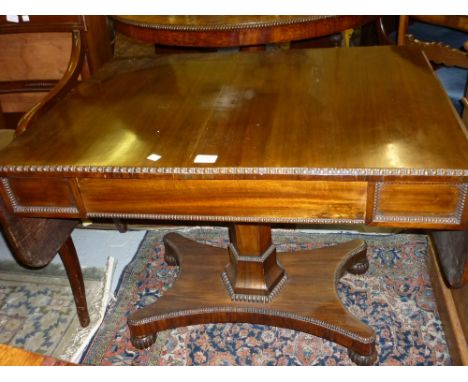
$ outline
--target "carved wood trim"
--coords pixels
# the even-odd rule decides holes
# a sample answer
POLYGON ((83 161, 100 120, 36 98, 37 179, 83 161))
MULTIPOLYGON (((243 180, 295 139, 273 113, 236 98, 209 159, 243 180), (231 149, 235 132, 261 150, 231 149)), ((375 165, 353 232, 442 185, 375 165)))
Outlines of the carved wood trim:
POLYGON ((159 174, 182 175, 287 175, 310 176, 348 176, 352 177, 361 176, 404 176, 427 177, 468 177, 468 169, 455 169, 407 168, 330 168, 298 167, 128 167, 106 166, 86 166, 64 165, 5 165, 0 167, 0 172, 5 174, 12 173, 29 173, 33 172, 42 173, 64 173, 85 174, 123 174, 127 175, 138 174, 161 175, 159 174))
POLYGON ((278 311, 274 311, 266 308, 244 307, 217 307, 213 308, 205 308, 184 310, 176 311, 147 318, 138 320, 128 320, 128 325, 132 326, 143 325, 157 321, 162 321, 170 319, 175 319, 179 317, 188 316, 203 315, 221 313, 228 313, 230 312, 265 315, 270 315, 287 319, 309 323, 328 330, 339 333, 365 344, 370 344, 375 342, 375 335, 371 337, 363 337, 336 326, 323 321, 298 315, 293 313, 278 311))
POLYGON ((2 184, 11 206, 14 213, 33 213, 62 214, 68 215, 73 214, 78 214, 79 212, 76 207, 60 207, 38 206, 23 206, 19 204, 11 187, 9 180, 6 178, 2 178, 1 181, 2 184))
POLYGON ((232 285, 226 272, 224 272, 220 275, 228 293, 233 301, 249 302, 254 303, 270 303, 280 292, 282 288, 287 280, 287 275, 285 272, 281 279, 273 289, 268 295, 263 295, 243 294, 235 293, 234 289, 232 285))
POLYGON ((325 19, 329 19, 338 16, 318 15, 310 16, 296 17, 289 19, 272 20, 265 22, 251 22, 247 23, 225 24, 201 25, 186 25, 182 24, 178 25, 168 24, 147 23, 130 20, 126 18, 121 18, 117 16, 112 17, 117 21, 126 24, 146 29, 162 30, 169 31, 195 32, 214 31, 228 31, 265 28, 291 25, 312 22, 325 19))
MULTIPOLYGON (((462 223, 462 220, 466 197, 468 192, 468 184, 463 184, 453 185, 459 188, 459 196, 456 209, 453 215, 444 217, 430 216, 410 216, 388 215, 384 215, 380 214, 379 207, 380 194, 384 183, 378 182, 375 186, 374 202, 373 213, 372 212, 373 217, 372 221, 375 222, 407 223, 417 223, 440 224, 449 224, 458 225, 462 223)), ((396 181, 391 183, 397 183, 396 181)), ((391 184, 390 182, 385 184, 391 184)))
POLYGON ((410 45, 417 46, 421 48, 427 56, 430 61, 438 64, 442 64, 448 66, 455 66, 463 68, 468 68, 468 53, 462 51, 454 48, 446 44, 439 42, 427 42, 416 39, 413 35, 409 34, 410 35, 405 35, 405 44, 410 45))
POLYGON ((317 218, 285 218, 263 217, 233 216, 199 215, 184 215, 162 214, 150 214, 128 213, 89 212, 85 216, 91 218, 108 218, 146 220, 164 220, 187 221, 199 221, 222 222, 256 223, 293 223, 316 224, 363 224, 365 223, 364 219, 339 219, 317 218))

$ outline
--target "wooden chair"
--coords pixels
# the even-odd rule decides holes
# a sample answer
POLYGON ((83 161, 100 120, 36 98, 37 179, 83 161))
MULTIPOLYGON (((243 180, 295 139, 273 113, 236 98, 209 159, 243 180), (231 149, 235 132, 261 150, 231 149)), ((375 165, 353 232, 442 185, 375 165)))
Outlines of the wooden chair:
MULTIPOLYGON (((38 118, 62 98, 75 83, 82 70, 84 58, 84 50, 83 41, 84 25, 79 17, 74 17, 58 19, 53 23, 31 17, 29 22, 24 22, 12 23, 7 21, 4 15, 0 21, 0 33, 5 41, 4 44, 12 44, 19 35, 24 34, 25 38, 34 38, 34 34, 46 37, 53 33, 65 33, 70 35, 71 43, 71 50, 67 66, 62 77, 58 80, 54 78, 9 78, 0 80, 0 95, 11 94, 38 93, 43 93, 46 95, 39 98, 38 102, 21 116, 16 129, 18 134, 24 131, 32 120, 38 118)), ((5 65, 7 65, 6 60, 12 60, 12 57, 4 57, 5 65)), ((13 62, 9 67, 13 66, 15 61, 13 57, 13 62)))
MULTIPOLYGON (((0 58, 0 63, 4 69, 0 73, 0 104, 13 104, 21 95, 28 96, 24 115, 21 115, 17 128, 17 133, 24 131, 32 120, 38 118, 63 97, 75 84, 79 76, 84 79, 88 78, 104 63, 112 57, 112 49, 110 41, 110 30, 107 24, 107 18, 103 16, 29 16, 25 21, 24 16, 18 18, 18 22, 9 22, 5 16, 0 16, 0 48, 3 54, 0 58), (8 103, 8 97, 17 96, 12 102, 8 103), (63 41, 70 41, 68 47, 63 41), (25 58, 29 64, 24 65, 25 58), (10 57, 15 54, 21 57, 10 57), (34 93, 39 96, 33 98, 34 93), (27 48, 21 49, 15 46, 27 48)), ((10 128, 16 125, 17 116, 8 114, 18 114, 4 107, 2 115, 3 125, 10 128)))
MULTIPOLYGON (((445 41, 424 41, 408 33, 410 18, 409 16, 400 16, 397 41, 397 45, 411 45, 419 47, 422 49, 430 62, 437 67, 441 65, 445 67, 455 67, 464 69, 468 69, 468 51, 462 49, 468 48, 468 16, 411 16, 411 19, 428 24, 428 25, 443 28, 442 33, 449 36, 445 41), (455 46, 448 45, 446 41, 450 40, 451 31, 457 34, 458 41, 455 46)), ((468 231, 455 233, 439 232, 434 238, 440 257, 441 266, 447 283, 452 287, 460 288, 464 282, 468 281, 468 231), (450 251, 456 245, 466 249, 464 251, 450 251), (455 258, 454 253, 465 254, 464 258, 455 258), (451 238, 446 237, 448 234, 451 238)), ((466 87, 468 78, 468 71, 462 70, 460 73, 461 88, 466 91, 466 87)), ((466 116, 468 112, 468 103, 467 98, 461 95, 461 102, 464 106, 463 114, 466 116)), ((442 77, 441 82, 445 86, 444 82, 442 77)), ((453 37, 451 41, 457 41, 453 37)))
POLYGON ((420 47, 424 52, 427 57, 436 68, 440 68, 437 72, 440 79, 458 111, 462 113, 467 123, 468 121, 468 104, 466 92, 466 87, 468 76, 468 71, 463 69, 468 69, 468 16, 400 16, 397 43, 399 45, 411 45, 420 47), (410 21, 414 20, 413 28, 410 27, 410 21), (411 33, 417 34, 419 31, 419 36, 411 33), (440 40, 432 40, 438 38, 440 40))
MULTIPOLYGON (((462 114, 466 126, 468 127, 468 91, 467 87, 468 77, 468 35, 468 16, 400 16, 398 28, 397 45, 411 45, 420 47, 436 70, 437 74, 458 112, 462 114), (440 41, 427 38, 441 36, 440 41), (454 87, 453 81, 459 85, 454 87), (458 91, 454 94, 450 94, 454 90, 458 91), (451 80, 452 84, 447 83, 451 80)), ((431 239, 436 251, 436 259, 437 265, 432 265, 432 280, 439 307, 440 313, 454 364, 468 364, 468 349, 465 342, 468 337, 468 311, 465 306, 468 298, 468 230, 464 231, 443 231, 430 233, 431 239)), ((468 128, 465 133, 468 139, 468 128)))
MULTIPOLYGON (((47 42, 51 34, 68 34, 71 40, 70 55, 62 76, 58 79, 54 78, 20 78, 16 79, 8 78, 0 81, 0 95, 27 93, 43 93, 35 104, 21 116, 15 130, 10 128, 8 121, 10 117, 0 109, 0 149, 13 140, 14 136, 23 133, 33 121, 39 118, 64 97, 77 81, 80 75, 85 78, 89 76, 93 62, 90 55, 85 56, 85 40, 84 35, 87 28, 84 17, 80 16, 30 16, 28 20, 20 20, 16 23, 7 21, 5 16, 0 16, 0 38, 5 37, 2 42, 4 48, 14 43, 12 36, 25 35, 27 39, 33 36, 44 36, 43 40, 47 42)), ((82 326, 89 325, 89 315, 87 310, 84 286, 77 255, 70 235, 72 231, 78 224, 78 220, 56 219, 26 218, 18 217, 6 207, 6 203, 0 197, 0 226, 13 255, 19 264, 29 267, 38 268, 46 266, 58 253, 61 258, 68 276, 74 296, 79 319, 82 326), (47 237, 47 240, 34 240, 38 237, 47 237)), ((6 62, 8 58, 5 53, 0 59, 4 64, 4 75, 8 66, 6 62)), ((2 191, 4 199, 9 197, 2 191)), ((16 61, 22 61, 20 56, 16 61)))

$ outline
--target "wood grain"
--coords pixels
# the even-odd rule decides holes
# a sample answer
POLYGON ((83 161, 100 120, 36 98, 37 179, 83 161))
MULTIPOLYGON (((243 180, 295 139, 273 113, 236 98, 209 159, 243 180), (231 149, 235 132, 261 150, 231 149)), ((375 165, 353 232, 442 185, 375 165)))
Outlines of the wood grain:
POLYGON ((441 319, 452 359, 453 365, 463 365, 468 366, 468 359, 467 332, 468 322, 466 319, 466 297, 468 294, 468 285, 466 285, 460 290, 456 291, 454 296, 453 290, 448 288, 446 284, 438 262, 436 249, 431 239, 429 242, 429 247, 428 266, 435 295, 438 309, 441 319))
POLYGON ((237 181, 223 180, 153 180, 135 179, 131 180, 121 179, 79 179, 80 192, 87 212, 169 214, 243 216, 252 217, 354 219, 364 219, 367 186, 365 182, 285 181, 259 180, 241 180, 237 181))
POLYGON ((366 245, 359 239, 347 243, 315 250, 289 253, 281 253, 281 262, 287 270, 288 279, 279 295, 270 303, 240 302, 232 301, 225 289, 220 274, 226 262, 227 249, 200 244, 173 233, 164 237, 166 251, 170 256, 176 258, 181 270, 180 276, 172 287, 156 302, 136 311, 129 316, 128 321, 133 343, 140 347, 150 345, 151 337, 154 333, 171 328, 213 322, 246 322, 284 327, 306 332, 338 343, 363 356, 363 360, 371 363, 375 361, 375 335, 372 329, 361 322, 345 310, 336 293, 336 281, 357 261, 365 261, 366 245))
POLYGON ((387 183, 382 185, 378 194, 376 208, 379 214, 385 215, 414 216, 454 216, 461 202, 461 189, 455 185, 441 183, 437 184, 432 183, 426 184, 396 183, 387 183))
POLYGON ((40 179, 18 178, 10 178, 10 185, 17 203, 22 206, 46 206, 69 207, 75 206, 73 195, 67 180, 65 179, 40 179))
POLYGON ((0 344, 0 366, 77 366, 69 362, 60 360, 44 355, 31 352, 21 349, 9 346, 4 344, 0 344))
POLYGON ((120 32, 141 41, 171 46, 194 47, 248 47, 261 45, 269 43, 277 43, 308 39, 337 33, 351 28, 355 28, 375 20, 377 16, 265 16, 244 16, 218 16, 214 15, 206 16, 147 16, 113 16, 115 28, 120 32))
POLYGON ((382 47, 301 50, 215 55, 181 55, 155 59, 147 69, 135 70, 135 62, 126 61, 126 70, 111 78, 81 84, 56 108, 1 153, 0 165, 71 165, 165 167, 171 168, 194 167, 296 167, 301 168, 466 169, 468 161, 467 142, 446 95, 420 52, 410 48, 382 47), (219 158, 214 165, 193 165, 196 154, 216 154, 219 158), (153 152, 162 158, 155 163, 145 158, 153 152))

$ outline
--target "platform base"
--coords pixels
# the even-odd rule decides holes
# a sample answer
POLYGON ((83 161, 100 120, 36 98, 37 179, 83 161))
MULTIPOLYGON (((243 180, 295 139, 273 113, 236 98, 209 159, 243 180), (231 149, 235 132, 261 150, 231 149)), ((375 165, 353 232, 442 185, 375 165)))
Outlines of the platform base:
POLYGON ((347 311, 340 301, 336 291, 337 280, 347 271, 361 273, 367 271, 366 244, 361 240, 356 240, 330 247, 306 251, 278 253, 279 260, 286 271, 287 279, 278 295, 270 302, 249 302, 232 300, 226 290, 222 277, 223 270, 227 262, 227 250, 195 242, 175 233, 170 233, 164 237, 166 261, 180 266, 180 274, 173 286, 158 301, 131 314, 128 321, 132 342, 137 348, 148 348, 156 339, 156 332, 183 326, 212 323, 228 323, 243 322, 287 328, 308 333, 334 342, 348 348, 351 359, 357 364, 368 365, 375 362, 376 356, 374 331, 347 311))

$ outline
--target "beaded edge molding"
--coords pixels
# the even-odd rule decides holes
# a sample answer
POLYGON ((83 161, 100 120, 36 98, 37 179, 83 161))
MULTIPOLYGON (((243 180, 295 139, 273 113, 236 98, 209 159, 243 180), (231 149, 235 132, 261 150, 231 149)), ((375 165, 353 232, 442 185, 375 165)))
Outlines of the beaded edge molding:
POLYGON ((257 295, 243 294, 235 293, 232 285, 226 272, 222 272, 221 277, 225 287, 232 301, 240 302, 255 303, 262 303, 266 304, 271 302, 280 292, 288 278, 286 272, 284 274, 281 279, 273 289, 268 295, 257 295))
POLYGON ((85 173, 97 174, 101 173, 108 174, 168 174, 175 175, 179 174, 184 175, 294 175, 317 176, 439 176, 443 177, 452 176, 468 176, 468 169, 439 169, 413 168, 409 169, 403 168, 337 168, 292 167, 131 167, 109 166, 53 165, 5 165, 0 167, 0 172, 7 173, 26 173, 30 172, 47 173, 85 173))
POLYGON ((373 213, 373 222, 408 223, 419 223, 442 224, 452 224, 456 225, 461 224, 463 212, 464 210, 466 197, 468 192, 468 183, 455 185, 459 190, 459 197, 456 209, 453 216, 441 217, 417 216, 412 216, 380 215, 378 208, 380 193, 384 183, 378 182, 375 186, 373 213))
MULTIPOLYGON (((283 269, 284 274, 283 275, 276 285, 268 295, 260 295, 236 293, 226 271, 221 274, 222 280, 229 295, 232 301, 259 303, 270 303, 279 293, 287 280, 287 275, 278 259, 277 262, 278 266, 283 269)), ((228 247, 228 251, 233 256, 237 262, 241 261, 253 263, 264 263, 266 260, 276 249, 275 245, 270 245, 268 249, 260 256, 240 256, 235 246, 231 242, 228 247)))
POLYGON ((323 321, 288 312, 275 311, 264 308, 244 307, 215 307, 213 308, 206 308, 182 310, 158 315, 152 317, 139 320, 128 320, 128 325, 132 326, 149 324, 154 322, 171 320, 186 316, 191 316, 221 313, 240 313, 266 315, 279 317, 307 323, 329 330, 333 332, 339 333, 365 344, 375 343, 375 334, 369 337, 363 337, 351 332, 323 321))
POLYGON ((229 31, 250 29, 274 27, 298 24, 330 18, 334 18, 338 16, 316 15, 318 16, 312 16, 297 18, 283 19, 274 21, 245 23, 229 24, 197 25, 181 25, 153 24, 125 19, 117 17, 112 17, 117 21, 121 23, 143 28, 148 29, 174 31, 190 31, 194 32, 203 31, 229 31))
POLYGON ((338 219, 316 218, 285 218, 263 217, 250 217, 228 216, 204 215, 182 215, 160 214, 117 213, 105 212, 88 212, 85 217, 92 218, 105 218, 128 219, 137 219, 162 220, 195 221, 233 222, 258 223, 293 223, 316 224, 365 224, 365 219, 338 219))
POLYGON ((6 178, 1 178, 1 181, 8 197, 14 212, 17 213, 42 213, 65 214, 78 214, 79 212, 76 207, 59 207, 37 206, 21 206, 17 201, 8 179, 6 178))
MULTIPOLYGON (((375 334, 368 337, 364 337, 323 321, 308 317, 298 315, 298 314, 273 310, 267 308, 245 307, 215 307, 211 308, 205 308, 182 310, 162 314, 137 320, 128 320, 128 326, 144 325, 159 321, 163 321, 175 319, 186 316, 191 316, 218 313, 239 313, 256 314, 274 316, 304 322, 341 334, 365 344, 370 344, 375 343, 375 334)), ((339 279, 339 275, 342 269, 350 258, 362 251, 367 249, 367 244, 364 240, 360 246, 351 250, 343 260, 335 273, 335 288, 339 279)), ((340 299, 338 300, 344 308, 344 306, 340 299)))

